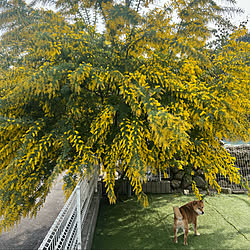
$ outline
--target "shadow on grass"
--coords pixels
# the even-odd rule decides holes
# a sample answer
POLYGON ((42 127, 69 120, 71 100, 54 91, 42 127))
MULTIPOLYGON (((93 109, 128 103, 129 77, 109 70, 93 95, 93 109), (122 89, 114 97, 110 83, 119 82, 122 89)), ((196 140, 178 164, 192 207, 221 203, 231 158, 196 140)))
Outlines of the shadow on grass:
MULTIPOLYGON (((194 197, 170 195, 155 195, 149 196, 150 206, 146 208, 141 207, 134 199, 129 199, 112 206, 109 205, 107 201, 102 201, 99 214, 92 247, 93 250, 100 249, 177 249, 228 249, 232 248, 237 249, 246 249, 249 244, 242 236, 221 220, 220 216, 211 209, 208 209, 208 213, 205 212, 205 216, 200 216, 198 220, 198 230, 201 236, 195 236, 192 228, 188 236, 188 246, 184 246, 184 237, 182 231, 178 235, 178 243, 174 244, 173 223, 173 216, 172 207, 179 204, 183 204, 194 199, 194 197), (239 241, 241 241, 239 247, 237 247, 239 241)), ((241 232, 249 233, 249 228, 242 226, 241 232)))

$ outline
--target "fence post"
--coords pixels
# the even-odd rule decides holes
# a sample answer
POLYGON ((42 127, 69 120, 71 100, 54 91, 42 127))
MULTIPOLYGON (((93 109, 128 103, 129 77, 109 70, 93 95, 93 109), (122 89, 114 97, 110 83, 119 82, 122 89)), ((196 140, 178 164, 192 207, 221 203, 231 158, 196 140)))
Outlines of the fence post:
POLYGON ((81 183, 78 183, 76 192, 77 200, 77 228, 77 249, 80 250, 81 250, 81 201, 80 190, 80 186, 79 184, 81 183))
POLYGON ((131 182, 130 181, 126 182, 128 183, 128 197, 131 197, 132 196, 131 191, 131 182))
POLYGON ((98 191, 98 165, 95 165, 94 168, 95 168, 94 171, 94 175, 93 178, 94 176, 95 193, 99 192, 98 191))

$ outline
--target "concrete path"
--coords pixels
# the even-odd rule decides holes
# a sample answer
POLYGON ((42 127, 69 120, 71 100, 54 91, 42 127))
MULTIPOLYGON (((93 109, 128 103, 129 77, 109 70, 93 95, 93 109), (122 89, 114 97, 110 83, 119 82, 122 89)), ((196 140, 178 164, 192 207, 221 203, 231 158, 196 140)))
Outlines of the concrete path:
POLYGON ((7 232, 3 232, 0 236, 0 250, 34 250, 38 248, 43 240, 54 221, 65 203, 62 187, 63 183, 62 181, 62 177, 60 177, 49 195, 48 196, 44 205, 42 209, 38 212, 37 217, 32 219, 28 218, 22 219, 20 224, 16 227, 14 227, 11 231, 7 232))

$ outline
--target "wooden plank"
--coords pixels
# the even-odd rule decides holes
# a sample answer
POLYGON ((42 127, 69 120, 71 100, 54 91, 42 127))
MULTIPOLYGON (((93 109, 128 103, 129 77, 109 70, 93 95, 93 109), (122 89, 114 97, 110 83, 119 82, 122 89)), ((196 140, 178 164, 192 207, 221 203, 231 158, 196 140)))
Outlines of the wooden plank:
POLYGON ((161 183, 162 182, 156 182, 156 193, 161 193, 161 185, 162 187, 161 183))

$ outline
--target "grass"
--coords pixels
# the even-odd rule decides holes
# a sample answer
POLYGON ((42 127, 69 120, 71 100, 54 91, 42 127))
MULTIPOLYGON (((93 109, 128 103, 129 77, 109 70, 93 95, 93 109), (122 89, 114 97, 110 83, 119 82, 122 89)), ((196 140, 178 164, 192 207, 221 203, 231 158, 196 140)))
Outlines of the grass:
POLYGON ((176 205, 179 206, 195 199, 193 196, 174 195, 170 195, 149 195, 150 205, 146 209, 139 205, 134 198, 128 199, 113 205, 109 205, 107 201, 102 201, 99 212, 92 248, 93 250, 116 249, 186 249, 250 249, 250 201, 247 195, 225 195, 207 196, 205 199, 205 214, 198 217, 198 231, 201 235, 195 237, 191 225, 190 227, 191 231, 188 235, 188 246, 183 246, 183 233, 179 231, 178 236, 178 243, 174 244, 173 223, 173 212, 172 207, 176 205))

